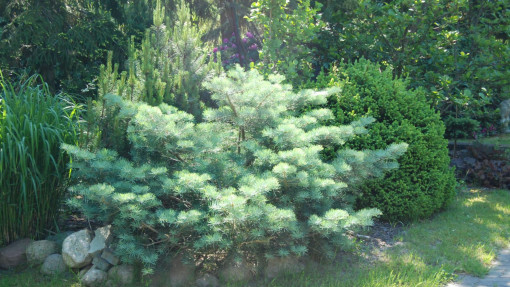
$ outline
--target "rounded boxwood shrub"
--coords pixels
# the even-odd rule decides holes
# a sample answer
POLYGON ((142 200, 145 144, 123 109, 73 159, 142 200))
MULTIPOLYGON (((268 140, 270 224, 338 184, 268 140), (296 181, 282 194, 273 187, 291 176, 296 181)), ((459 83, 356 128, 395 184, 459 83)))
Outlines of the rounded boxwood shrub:
POLYGON ((393 143, 405 142, 409 144, 408 150, 399 160, 400 167, 386 174, 384 178, 370 181, 359 187, 360 194, 356 201, 356 208, 375 207, 381 210, 385 219, 391 221, 405 221, 428 217, 448 204, 454 197, 456 183, 453 170, 449 166, 449 159, 446 140, 444 139, 445 127, 438 114, 427 101, 424 89, 408 90, 408 80, 394 79, 390 69, 382 70, 380 66, 363 59, 351 65, 343 65, 341 69, 333 69, 328 75, 322 74, 317 79, 317 87, 338 86, 342 87, 342 92, 329 98, 328 106, 334 111, 336 118, 335 125, 342 125, 368 115, 374 117, 376 121, 370 128, 370 132, 356 137, 348 142, 347 146, 356 149, 379 149, 393 143))

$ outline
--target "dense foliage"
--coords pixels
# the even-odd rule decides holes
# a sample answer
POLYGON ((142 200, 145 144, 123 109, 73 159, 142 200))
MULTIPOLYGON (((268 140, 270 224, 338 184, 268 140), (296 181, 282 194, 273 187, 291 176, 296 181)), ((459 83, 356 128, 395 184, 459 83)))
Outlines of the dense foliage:
POLYGON ((133 38, 129 50, 128 71, 119 74, 117 65, 112 66, 110 54, 106 68, 102 65, 97 83, 98 87, 98 100, 101 101, 104 96, 110 93, 114 93, 132 100, 139 100, 155 106, 164 102, 175 106, 200 118, 203 107, 202 100, 207 100, 205 91, 201 88, 204 81, 221 71, 221 63, 215 63, 206 57, 208 48, 201 40, 204 32, 191 22, 192 15, 186 3, 182 0, 176 12, 176 18, 173 27, 167 27, 163 22, 165 11, 159 0, 154 13, 153 26, 147 30, 142 42, 141 49, 136 49, 133 38))
POLYGON ((0 36, 0 67, 6 76, 11 76, 15 81, 16 73, 21 75, 37 73, 42 75, 52 91, 65 90, 76 94, 86 87, 87 83, 92 81, 97 74, 99 65, 104 61, 107 51, 112 50, 117 60, 124 58, 127 38, 110 16, 108 11, 87 9, 86 5, 64 1, 32 1, 7 1, 0 9, 5 19, 0 36))
POLYGON ((260 53, 261 61, 257 68, 265 73, 272 73, 276 72, 286 75, 289 81, 296 85, 298 85, 314 76, 314 68, 312 64, 314 63, 314 49, 312 44, 325 24, 321 20, 320 7, 320 3, 316 2, 315 7, 312 6, 310 0, 302 0, 291 3, 286 0, 259 0, 252 4, 253 9, 250 17, 251 21, 255 21, 261 29, 261 33, 263 36, 263 44, 260 53))
MULTIPOLYGON (((49 207, 37 208, 37 231, 53 217, 62 192, 62 165, 66 160, 56 147, 61 142, 72 142, 84 150, 66 147, 77 159, 77 177, 84 175, 83 184, 73 191, 90 200, 90 206, 72 201, 75 207, 106 221, 114 208, 140 217, 115 219, 116 233, 132 237, 120 237, 119 245, 126 258, 141 260, 151 266, 158 250, 181 247, 197 254, 252 254, 256 248, 260 254, 299 254, 311 244, 335 243, 345 229, 313 231, 311 220, 313 213, 325 221, 329 210, 339 208, 356 218, 350 207, 377 206, 388 220, 406 220, 426 217, 445 206, 453 194, 454 184, 443 137, 457 139, 497 133, 500 129, 499 103, 510 97, 510 1, 448 0, 417 1, 413 0, 168 0, 0 0, 0 69, 9 82, 22 82, 34 73, 41 74, 47 86, 32 87, 33 79, 18 87, 2 88, 5 95, 21 94, 13 111, 31 114, 34 100, 22 94, 44 94, 48 102, 41 105, 56 113, 60 121, 46 115, 36 119, 38 132, 56 124, 62 124, 45 146, 43 171, 30 174, 28 166, 23 177, 14 177, 14 165, 5 165, 0 185, 3 198, 16 198, 38 184, 55 184, 51 192, 44 191, 49 207), (338 169, 338 152, 346 148, 380 150, 395 142, 409 142, 409 150, 400 160, 401 168, 388 173, 385 177, 358 185, 358 180, 379 172, 363 169, 362 173, 344 177, 354 171, 338 169), (87 107, 79 144, 76 140, 67 99, 48 96, 62 90, 87 107), (235 212, 212 208, 214 200, 225 200, 228 196, 246 204, 244 223, 233 227, 226 220, 235 212), (325 94, 298 90, 305 86, 320 88, 338 86, 344 90, 329 99, 330 112, 300 101, 324 102, 325 94), (186 219, 156 223, 157 211, 163 208, 181 214, 192 212, 186 219), (188 175, 199 178, 193 184, 204 186, 221 194, 179 190, 188 175), (188 241, 166 242, 169 229, 177 236, 185 234, 188 241), (279 183, 267 189, 253 187, 274 178, 279 183), (293 179, 285 188, 280 172, 290 172, 293 179), (97 210, 94 204, 107 198, 112 206, 97 210), (266 218, 273 209, 291 217, 266 218), (362 127, 369 123, 367 115, 376 119, 367 135, 362 127), (233 68, 230 77, 210 80, 233 68), (257 190, 256 200, 248 196, 244 190, 257 190), (30 181, 32 187, 11 188, 30 181), (103 169, 104 176, 86 177, 103 169), (218 238, 216 228, 223 228, 227 231, 218 238), (340 191, 332 187, 344 184, 349 186, 340 191), (303 149, 303 154, 291 154, 294 149, 303 149), (269 211, 262 216, 251 209, 269 211), (215 239, 223 245, 205 243, 215 239), (283 75, 285 80, 272 76, 276 73, 283 75), (284 83, 292 84, 294 95, 284 83), (69 134, 60 129, 69 126, 69 134), (319 153, 327 162, 317 159, 319 153), (280 243, 285 236, 289 243, 280 243)), ((10 146, 12 123, 24 134, 27 117, 18 119, 2 113, 0 146, 10 146)), ((24 150, 2 151, 4 159, 18 156, 31 164, 43 157, 38 150, 41 140, 24 150)), ((487 170, 507 170, 499 158, 497 167, 477 166, 476 173, 494 183, 507 176, 502 172, 494 179, 487 170)), ((340 155, 358 160, 382 157, 386 152, 349 152, 340 155)), ((15 231, 10 219, 0 235, 10 241, 24 232, 15 231)), ((1 209, 4 218, 17 216, 13 209, 1 209)), ((32 229, 31 222, 21 216, 25 230, 32 229)), ((22 208, 28 219, 36 215, 27 211, 31 205, 22 208)), ((8 111, 8 100, 4 100, 1 108, 8 111)))
MULTIPOLYGON (((162 17, 162 22, 177 22, 180 0, 158 0, 136 1, 114 0, 34 0, 22 1, 8 0, 0 2, 0 67, 6 76, 16 78, 16 74, 40 73, 53 91, 63 90, 76 96, 79 100, 83 99, 83 92, 97 75, 99 66, 104 63, 108 51, 113 51, 114 61, 122 64, 127 58, 130 39, 134 40, 139 46, 145 32, 153 23, 154 12, 159 2, 166 12, 162 17)), ((190 5, 197 16, 192 19, 196 21, 213 16, 215 7, 206 0, 194 0, 190 5)), ((85 96, 96 96, 91 91, 85 96)), ((123 70, 129 68, 122 65, 123 70)))
POLYGON ((412 78, 410 84, 413 88, 421 86, 429 90, 428 97, 441 113, 443 119, 447 119, 448 135, 452 137, 469 135, 479 128, 473 120, 478 120, 482 127, 499 126, 499 118, 497 108, 501 100, 508 98, 510 94, 510 42, 510 3, 504 0, 494 1, 466 1, 462 0, 450 1, 443 0, 425 1, 404 0, 388 1, 371 0, 359 1, 345 0, 343 1, 324 1, 324 19, 331 25, 321 34, 321 60, 324 67, 336 61, 344 61, 351 62, 362 57, 392 68, 395 76, 403 76, 412 78), (454 129, 459 126, 470 127, 465 133, 456 134, 454 129))
POLYGON ((55 96, 51 95, 46 85, 37 85, 39 78, 31 77, 26 82, 13 86, 0 79, 0 242, 9 242, 22 237, 38 237, 43 235, 54 227, 65 189, 65 185, 69 172, 67 165, 69 159, 60 148, 61 143, 76 144, 78 136, 76 126, 77 111, 75 106, 63 96, 59 95, 55 96))
POLYGON ((316 253, 321 256, 334 257, 336 247, 345 247, 348 241, 344 233, 357 227, 370 225, 373 217, 381 213, 375 209, 365 209, 354 212, 349 201, 357 186, 364 179, 382 175, 383 171, 397 167, 395 159, 406 151, 407 144, 400 143, 377 150, 356 151, 348 149, 340 149, 329 164, 321 160, 320 153, 325 145, 340 145, 353 136, 366 133, 364 126, 372 122, 371 118, 362 118, 350 124, 341 126, 322 126, 319 122, 333 118, 329 109, 317 109, 304 114, 298 112, 305 106, 325 104, 329 93, 304 90, 293 94, 290 86, 281 84, 283 77, 271 76, 266 80, 254 70, 246 72, 238 65, 228 73, 228 77, 218 77, 206 83, 218 108, 207 109, 204 113, 205 123, 195 124, 191 115, 165 104, 154 107, 112 95, 105 96, 106 104, 119 108, 118 117, 127 122, 126 134, 132 145, 129 158, 120 157, 114 150, 101 149, 93 153, 68 144, 63 148, 73 156, 73 173, 76 179, 69 204, 80 210, 88 217, 112 223, 118 239, 116 249, 126 262, 141 261, 148 268, 155 264, 159 254, 165 250, 189 252, 207 261, 220 262, 227 258, 255 260, 264 265, 265 257, 316 253))
POLYGON ((352 65, 344 65, 328 74, 319 76, 318 83, 319 87, 332 86, 341 86, 342 92, 336 96, 331 97, 328 105, 333 111, 337 120, 334 124, 344 124, 366 116, 374 117, 377 121, 370 126, 370 133, 358 136, 347 142, 347 146, 357 149, 381 149, 394 142, 405 142, 409 144, 408 150, 399 160, 400 168, 387 173, 384 178, 370 181, 361 187, 362 194, 357 201, 358 207, 376 207, 382 211, 385 219, 392 220, 407 220, 427 217, 447 205, 454 197, 455 180, 453 170, 449 168, 449 160, 447 142, 443 137, 445 128, 437 113, 432 109, 426 99, 426 92, 422 89, 412 90, 408 88, 409 82, 399 79, 393 79, 392 71, 388 69, 381 71, 381 67, 363 59, 352 65))

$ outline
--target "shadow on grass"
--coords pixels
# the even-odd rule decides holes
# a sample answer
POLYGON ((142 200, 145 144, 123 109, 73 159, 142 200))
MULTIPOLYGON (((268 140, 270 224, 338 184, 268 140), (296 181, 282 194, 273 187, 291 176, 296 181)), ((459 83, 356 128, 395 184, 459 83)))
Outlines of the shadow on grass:
POLYGON ((324 268, 320 270, 307 270, 300 274, 284 276, 272 281, 268 286, 399 286, 441 286, 451 281, 460 273, 466 273, 476 276, 483 276, 487 274, 491 261, 495 259, 498 250, 509 245, 510 225, 510 193, 506 190, 471 190, 467 192, 461 192, 454 203, 445 211, 437 215, 433 219, 415 223, 407 226, 399 236, 404 243, 383 252, 378 261, 374 262, 362 260, 356 265, 340 264, 335 268, 324 268))

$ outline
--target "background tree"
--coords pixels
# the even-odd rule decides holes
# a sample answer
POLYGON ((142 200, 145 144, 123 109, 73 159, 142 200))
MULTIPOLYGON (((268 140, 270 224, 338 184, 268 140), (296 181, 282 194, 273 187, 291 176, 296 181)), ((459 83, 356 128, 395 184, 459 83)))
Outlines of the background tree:
MULTIPOLYGON (((407 0, 387 1, 370 0, 362 1, 345 1, 336 2, 324 1, 324 18, 330 29, 322 30, 320 51, 322 66, 327 69, 333 61, 351 62, 363 58, 391 67, 395 76, 412 78, 411 87, 424 87, 431 91, 429 98, 433 104, 441 113, 443 119, 463 117, 459 121, 478 120, 482 126, 499 125, 499 116, 497 108, 501 100, 508 98, 510 92, 509 87, 510 72, 508 68, 510 51, 508 28, 510 23, 508 15, 510 8, 508 1, 411 1, 407 0), (459 113, 459 106, 466 107, 459 113)), ((452 119, 446 123, 455 123, 452 119)))
POLYGON ((290 1, 280 0, 260 0, 252 4, 253 9, 250 18, 257 26, 260 29, 262 37, 262 48, 260 52, 260 62, 257 67, 264 73, 268 74, 273 73, 280 73, 285 75, 290 82, 297 86, 307 81, 314 76, 315 71, 313 67, 314 59, 314 53, 313 44, 319 32, 324 26, 319 13, 321 6, 317 1, 314 8, 309 0, 302 0, 294 2, 294 6, 290 1))
POLYGON ((164 102, 175 106, 196 116, 199 121, 203 108, 203 102, 208 100, 206 92, 201 87, 203 82, 214 75, 221 73, 221 64, 213 62, 211 58, 206 57, 210 48, 200 40, 205 31, 192 22, 193 15, 183 0, 175 13, 176 17, 173 27, 169 27, 164 24, 166 12, 164 7, 158 0, 153 17, 154 25, 147 29, 140 49, 137 49, 133 37, 129 49, 129 55, 127 63, 128 71, 119 74, 117 65, 112 65, 110 58, 106 67, 102 66, 100 75, 98 79, 99 102, 108 93, 115 93, 131 100, 142 101, 155 106, 164 102))

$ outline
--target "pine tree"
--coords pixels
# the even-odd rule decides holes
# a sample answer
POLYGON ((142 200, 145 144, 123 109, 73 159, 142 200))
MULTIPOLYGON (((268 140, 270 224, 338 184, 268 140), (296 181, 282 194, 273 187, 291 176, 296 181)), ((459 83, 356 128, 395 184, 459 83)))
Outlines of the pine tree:
MULTIPOLYGON (((173 27, 165 26, 165 9, 158 0, 153 15, 153 26, 147 30, 143 39, 140 50, 135 49, 133 37, 131 41, 129 51, 127 82, 127 87, 118 87, 125 82, 114 82, 110 90, 119 90, 116 94, 124 98, 143 101, 153 106, 159 105, 163 102, 175 106, 192 114, 200 121, 203 108, 202 100, 208 94, 200 87, 204 81, 221 72, 221 64, 210 61, 207 56, 207 46, 200 40, 206 32, 191 21, 194 17, 186 3, 182 0, 176 11, 173 27)), ((103 70, 99 77, 99 83, 111 79, 120 80, 115 70, 103 70)), ((99 90, 100 97, 107 94, 99 90)))
POLYGON ((68 145, 63 148, 72 155, 75 184, 70 190, 76 195, 69 200, 70 205, 82 211, 85 215, 113 225, 114 232, 117 236, 116 249, 125 261, 141 261, 150 270, 162 252, 173 250, 190 253, 206 261, 219 261, 234 257, 257 259, 263 265, 266 257, 310 254, 312 246, 324 256, 333 257, 335 247, 345 247, 348 242, 345 231, 372 224, 372 218, 380 214, 379 210, 369 209, 356 212, 352 210, 349 197, 357 184, 368 178, 382 175, 384 171, 398 166, 394 160, 406 151, 406 144, 392 145, 385 150, 369 151, 340 150, 332 162, 323 161, 320 153, 326 144, 342 144, 349 138, 366 132, 365 126, 374 119, 365 118, 349 125, 336 127, 321 125, 323 121, 334 118, 332 112, 325 108, 302 113, 304 107, 325 104, 330 91, 304 90, 294 94, 290 85, 282 85, 283 76, 271 76, 266 81, 255 69, 247 72, 238 65, 225 76, 212 79, 205 84, 218 107, 205 110, 203 123, 196 124, 192 115, 165 104, 156 107, 138 102, 131 102, 114 95, 105 96, 106 104, 110 109, 118 109, 117 119, 129 123, 126 132, 131 145, 131 159, 120 157, 116 151, 104 149, 93 153, 68 145))

